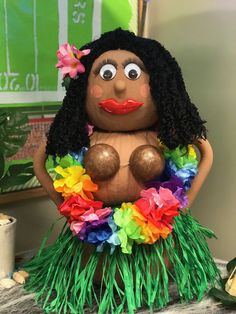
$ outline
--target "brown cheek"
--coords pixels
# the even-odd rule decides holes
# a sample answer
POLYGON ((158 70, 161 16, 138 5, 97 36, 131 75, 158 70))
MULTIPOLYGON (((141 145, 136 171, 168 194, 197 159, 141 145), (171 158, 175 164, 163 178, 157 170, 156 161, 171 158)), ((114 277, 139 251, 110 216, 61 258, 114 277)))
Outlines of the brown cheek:
POLYGON ((140 94, 143 98, 147 98, 150 94, 150 89, 149 84, 143 84, 140 88, 140 94))
POLYGON ((99 98, 101 97, 103 93, 103 89, 99 86, 97 85, 93 85, 90 90, 90 93, 92 97, 99 98))

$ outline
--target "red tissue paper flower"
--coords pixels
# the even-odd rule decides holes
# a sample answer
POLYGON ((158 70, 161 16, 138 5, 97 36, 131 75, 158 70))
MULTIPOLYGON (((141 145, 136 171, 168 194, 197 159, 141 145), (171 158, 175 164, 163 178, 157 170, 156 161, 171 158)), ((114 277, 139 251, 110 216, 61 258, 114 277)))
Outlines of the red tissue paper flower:
POLYGON ((171 190, 164 188, 160 187, 160 189, 151 188, 146 190, 141 191, 141 198, 134 203, 137 207, 140 213, 149 221, 157 227, 161 229, 167 227, 172 230, 172 225, 174 217, 179 215, 179 208, 180 204, 173 194, 171 190))
POLYGON ((92 208, 96 210, 101 209, 102 209, 103 205, 103 202, 99 201, 88 200, 83 199, 81 196, 77 195, 69 198, 64 201, 58 208, 61 214, 67 217, 71 220, 79 220, 81 215, 82 215, 87 211, 92 208))

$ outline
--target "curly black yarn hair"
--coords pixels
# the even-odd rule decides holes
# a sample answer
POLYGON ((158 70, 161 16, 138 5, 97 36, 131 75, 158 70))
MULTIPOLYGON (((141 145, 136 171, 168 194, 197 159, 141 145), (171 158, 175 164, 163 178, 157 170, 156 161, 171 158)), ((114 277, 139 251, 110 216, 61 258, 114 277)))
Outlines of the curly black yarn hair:
POLYGON ((120 49, 129 51, 137 55, 143 62, 150 77, 150 91, 157 109, 158 119, 158 126, 157 133, 159 138, 168 148, 173 149, 179 146, 186 146, 201 138, 206 139, 206 129, 204 125, 205 121, 200 118, 197 107, 191 101, 185 87, 180 68, 176 61, 166 49, 157 41, 136 36, 134 33, 119 28, 119 29, 105 33, 98 39, 83 46, 80 50, 87 49, 91 49, 90 54, 83 58, 82 62, 85 67, 86 71, 76 79, 72 79, 69 86, 61 108, 55 118, 48 133, 46 150, 47 154, 63 156, 70 151, 78 152, 82 146, 89 146, 89 139, 87 134, 86 125, 88 118, 85 110, 86 94, 89 73, 94 62, 100 55, 107 51, 120 49))

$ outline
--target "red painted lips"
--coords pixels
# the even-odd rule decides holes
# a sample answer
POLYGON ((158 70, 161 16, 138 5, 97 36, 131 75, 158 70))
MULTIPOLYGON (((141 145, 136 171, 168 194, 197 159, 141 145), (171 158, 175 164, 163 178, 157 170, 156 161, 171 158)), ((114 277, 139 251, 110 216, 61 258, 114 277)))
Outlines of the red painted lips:
POLYGON ((130 99, 128 99, 120 103, 118 102, 114 99, 107 99, 100 102, 99 105, 102 109, 112 114, 121 115, 126 114, 130 112, 134 111, 144 104, 141 102, 130 99))

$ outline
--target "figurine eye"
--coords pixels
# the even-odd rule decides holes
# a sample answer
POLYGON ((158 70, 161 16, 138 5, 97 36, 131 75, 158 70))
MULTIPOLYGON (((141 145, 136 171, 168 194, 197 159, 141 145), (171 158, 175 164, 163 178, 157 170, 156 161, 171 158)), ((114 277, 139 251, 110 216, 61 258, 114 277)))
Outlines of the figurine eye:
POLYGON ((112 80, 115 76, 117 71, 116 72, 116 67, 114 65, 110 64, 106 64, 102 66, 99 72, 100 75, 102 79, 108 81, 108 80, 112 80))
POLYGON ((127 78, 131 80, 135 80, 139 78, 141 74, 141 70, 139 66, 137 64, 133 63, 129 63, 129 64, 125 66, 124 71, 125 74, 127 78))

